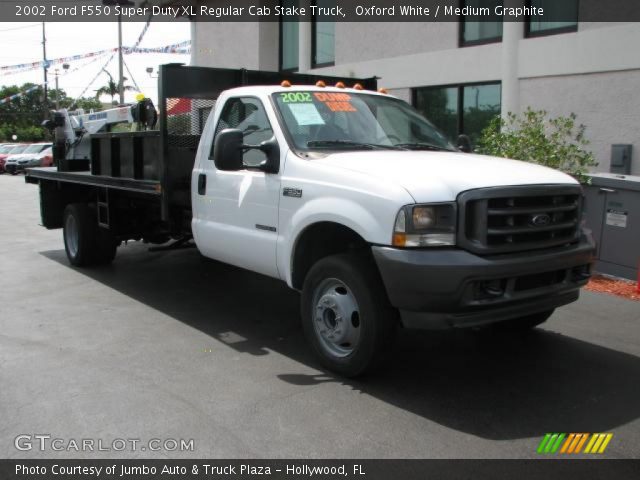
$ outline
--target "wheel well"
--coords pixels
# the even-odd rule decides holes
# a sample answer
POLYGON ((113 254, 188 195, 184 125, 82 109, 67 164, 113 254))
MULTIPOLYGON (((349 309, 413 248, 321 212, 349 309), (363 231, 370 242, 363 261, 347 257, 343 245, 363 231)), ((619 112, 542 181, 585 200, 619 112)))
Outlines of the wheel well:
POLYGON ((306 276, 310 269, 318 260, 331 255, 353 251, 367 251, 368 243, 357 233, 351 229, 340 224, 331 222, 320 222, 307 227, 300 235, 296 243, 292 265, 292 287, 301 291, 306 276))
POLYGON ((89 203, 94 197, 92 188, 87 186, 46 180, 40 180, 41 214, 43 226, 49 229, 57 229, 63 227, 63 213, 67 205, 74 203, 89 203))

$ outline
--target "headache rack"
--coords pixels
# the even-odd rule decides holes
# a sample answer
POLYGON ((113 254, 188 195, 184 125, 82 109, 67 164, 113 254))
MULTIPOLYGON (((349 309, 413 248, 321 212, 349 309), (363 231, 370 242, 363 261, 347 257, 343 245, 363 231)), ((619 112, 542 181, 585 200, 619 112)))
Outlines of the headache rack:
POLYGON ((542 186, 499 187, 473 190, 462 193, 458 198, 459 217, 458 234, 458 246, 472 252, 483 255, 516 252, 549 248, 577 242, 580 236, 582 193, 581 186, 569 186, 549 185, 542 186))

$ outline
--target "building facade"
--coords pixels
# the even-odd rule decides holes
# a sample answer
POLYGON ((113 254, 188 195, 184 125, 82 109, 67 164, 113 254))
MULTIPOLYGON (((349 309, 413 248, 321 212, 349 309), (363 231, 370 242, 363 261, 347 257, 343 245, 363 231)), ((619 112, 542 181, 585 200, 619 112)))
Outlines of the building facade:
MULTIPOLYGON (((552 116, 576 113, 578 122, 587 126, 587 137, 599 164, 595 171, 610 171, 612 145, 632 145, 631 174, 640 175, 640 97, 637 93, 640 81, 640 23, 604 23, 584 22, 580 18, 594 18, 584 9, 597 8, 597 3, 583 0, 528 0, 528 5, 540 5, 557 12, 557 22, 547 14, 544 21, 506 22, 435 22, 375 23, 333 22, 320 18, 308 23, 285 18, 282 22, 220 23, 192 22, 192 65, 307 72, 356 77, 380 76, 379 84, 414 105, 452 138, 463 132, 474 139, 495 114, 520 113, 528 107, 547 110, 552 116)), ((461 5, 493 6, 502 0, 461 0, 461 5)), ((305 0, 281 0, 283 4, 304 5, 305 0)), ((217 0, 204 2, 216 6, 217 0)), ((316 0, 321 5, 329 0, 316 0)))

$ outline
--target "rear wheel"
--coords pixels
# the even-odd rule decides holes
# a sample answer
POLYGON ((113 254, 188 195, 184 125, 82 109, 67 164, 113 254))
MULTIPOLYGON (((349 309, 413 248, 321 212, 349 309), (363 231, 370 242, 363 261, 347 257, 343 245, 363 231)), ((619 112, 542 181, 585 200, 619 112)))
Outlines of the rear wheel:
POLYGON ((547 321, 551 317, 555 310, 556 309, 529 315, 498 323, 496 326, 499 330, 516 332, 523 331, 527 331, 532 329, 547 321))
POLYGON ((117 245, 110 232, 99 228, 95 211, 86 204, 77 203, 68 205, 65 209, 63 219, 63 232, 66 254, 71 264, 79 267, 111 263, 115 256, 117 245))
POLYGON ((328 369, 349 377, 357 376, 377 366, 381 361, 393 342, 395 331, 398 324, 396 310, 391 307, 377 270, 370 259, 359 255, 335 255, 320 260, 313 266, 305 279, 302 296, 302 318, 305 334, 322 364, 328 369))

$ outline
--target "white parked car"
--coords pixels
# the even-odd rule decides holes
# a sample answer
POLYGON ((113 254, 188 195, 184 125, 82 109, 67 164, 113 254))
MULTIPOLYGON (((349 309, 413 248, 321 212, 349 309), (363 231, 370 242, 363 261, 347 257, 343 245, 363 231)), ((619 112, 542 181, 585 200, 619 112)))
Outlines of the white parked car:
POLYGON ((27 146, 23 151, 17 154, 12 154, 7 157, 5 165, 5 170, 13 175, 25 170, 25 168, 48 166, 52 165, 52 143, 36 143, 27 146))

